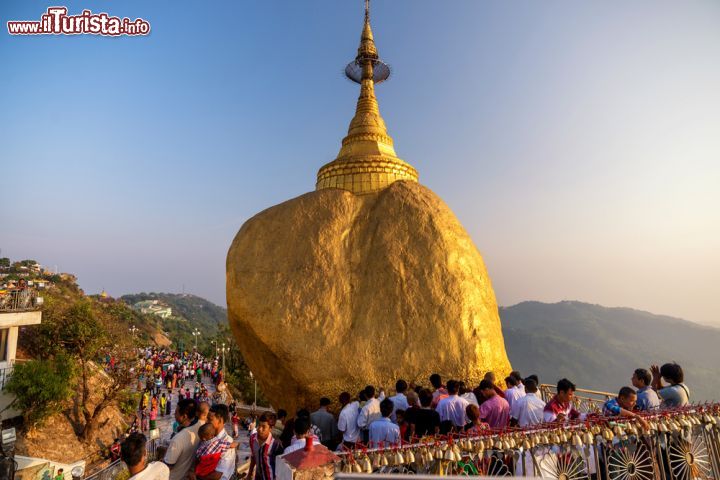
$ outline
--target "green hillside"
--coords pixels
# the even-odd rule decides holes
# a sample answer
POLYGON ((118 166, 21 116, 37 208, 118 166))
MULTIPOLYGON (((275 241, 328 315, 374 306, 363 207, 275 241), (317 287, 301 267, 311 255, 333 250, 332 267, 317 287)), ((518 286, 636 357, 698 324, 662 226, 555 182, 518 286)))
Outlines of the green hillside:
POLYGON ((185 348, 191 348, 194 344, 193 330, 197 328, 201 333, 197 345, 204 351, 210 351, 210 341, 213 340, 222 342, 227 333, 227 310, 209 301, 197 296, 189 294, 155 293, 143 293, 123 295, 120 299, 130 305, 146 300, 158 300, 172 308, 172 317, 165 319, 157 319, 158 324, 171 340, 176 348, 179 342, 184 343, 185 348))
POLYGON ((513 367, 524 374, 537 373, 542 383, 553 383, 563 377, 569 378, 581 387, 617 392, 620 386, 629 385, 633 369, 673 361, 683 366, 693 401, 720 399, 720 388, 712 380, 720 371, 720 329, 703 326, 680 319, 626 308, 612 308, 571 301, 552 304, 525 302, 509 307, 500 308, 506 347, 513 367))

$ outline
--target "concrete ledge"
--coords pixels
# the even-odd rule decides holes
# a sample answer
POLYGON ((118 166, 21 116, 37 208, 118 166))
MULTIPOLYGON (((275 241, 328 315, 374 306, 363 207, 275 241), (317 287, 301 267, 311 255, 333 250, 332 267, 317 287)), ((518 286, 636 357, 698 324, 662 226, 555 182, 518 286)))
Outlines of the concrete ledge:
POLYGON ((0 328, 15 327, 20 326, 41 324, 42 311, 38 311, 18 312, 0 312, 0 328))

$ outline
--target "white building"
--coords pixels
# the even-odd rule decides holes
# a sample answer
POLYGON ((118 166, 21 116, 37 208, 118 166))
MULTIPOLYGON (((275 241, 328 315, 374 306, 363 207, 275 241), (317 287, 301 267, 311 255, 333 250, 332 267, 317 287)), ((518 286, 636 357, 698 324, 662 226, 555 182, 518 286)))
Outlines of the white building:
POLYGON ((152 314, 164 319, 172 316, 172 308, 162 303, 158 300, 146 300, 138 302, 133 305, 133 309, 143 314, 152 314))

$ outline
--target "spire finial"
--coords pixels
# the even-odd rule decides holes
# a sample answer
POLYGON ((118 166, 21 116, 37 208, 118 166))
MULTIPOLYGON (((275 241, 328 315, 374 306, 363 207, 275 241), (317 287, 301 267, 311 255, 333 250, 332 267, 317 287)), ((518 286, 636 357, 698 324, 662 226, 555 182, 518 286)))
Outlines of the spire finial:
POLYGON ((316 189, 339 188, 358 194, 372 193, 383 189, 397 180, 417 181, 418 177, 417 171, 410 165, 398 158, 380 112, 374 90, 374 85, 388 79, 391 70, 379 57, 375 45, 369 18, 369 0, 365 0, 365 19, 357 55, 355 59, 347 65, 345 72, 348 78, 362 85, 355 113, 336 159, 321 168, 317 176, 316 189))

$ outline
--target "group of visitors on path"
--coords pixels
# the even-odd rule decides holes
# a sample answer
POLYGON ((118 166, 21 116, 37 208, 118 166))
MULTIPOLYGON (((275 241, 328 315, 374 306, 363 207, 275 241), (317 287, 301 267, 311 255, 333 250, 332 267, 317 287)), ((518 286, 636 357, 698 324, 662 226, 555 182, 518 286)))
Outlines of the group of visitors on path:
POLYGON ((143 431, 154 430, 157 426, 157 420, 162 417, 171 415, 173 406, 182 399, 193 399, 198 402, 229 403, 223 379, 224 375, 217 359, 207 359, 197 352, 174 352, 163 349, 146 348, 140 350, 137 368, 138 380, 137 390, 141 392, 137 415, 132 430, 143 431), (211 392, 210 384, 215 387, 215 391, 211 392), (210 381, 207 385, 203 382, 204 378, 210 381))

